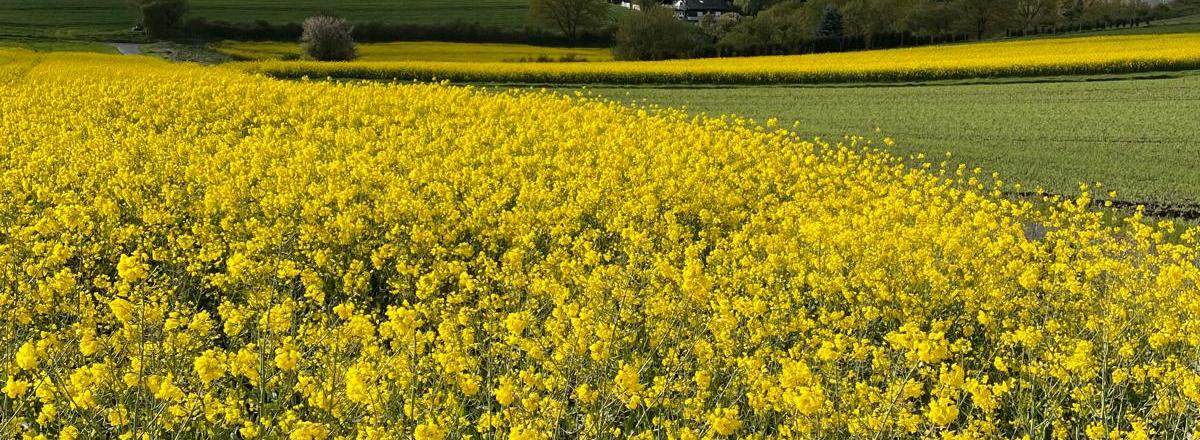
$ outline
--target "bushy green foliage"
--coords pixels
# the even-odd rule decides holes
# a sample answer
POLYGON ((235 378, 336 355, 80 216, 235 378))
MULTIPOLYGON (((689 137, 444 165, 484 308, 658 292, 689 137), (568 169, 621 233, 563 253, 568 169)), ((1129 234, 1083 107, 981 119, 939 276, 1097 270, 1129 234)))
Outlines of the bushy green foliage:
POLYGON ((726 13, 719 16, 712 14, 707 14, 701 17, 698 23, 703 33, 713 39, 714 41, 718 41, 739 24, 744 17, 736 13, 726 13))
POLYGON ((929 36, 937 36, 953 33, 959 20, 958 13, 951 2, 940 0, 915 0, 908 11, 904 14, 902 28, 916 35, 929 36))
POLYGON ((838 37, 844 35, 844 24, 842 15, 836 4, 828 4, 823 11, 820 24, 818 31, 818 36, 825 37, 838 37))
MULTIPOLYGON (((885 48, 912 45, 918 40, 926 43, 970 38, 979 39, 1007 35, 1101 29, 1112 27, 1129 27, 1166 13, 1145 3, 1119 0, 776 0, 740 0, 734 3, 749 17, 719 36, 721 50, 739 54, 784 53, 871 48, 885 48), (816 48, 814 40, 844 39, 836 42, 816 48)), ((1165 11, 1181 10, 1183 3, 1176 3, 1165 11)))
POLYGON ((672 10, 662 7, 646 7, 642 11, 628 14, 619 20, 616 35, 616 45, 613 50, 615 58, 622 60, 660 60, 695 56, 706 52, 710 44, 700 27, 676 19, 672 10))
POLYGON ((846 29, 848 33, 866 38, 866 48, 873 48, 875 38, 882 34, 899 31, 899 17, 901 16, 903 0, 846 0, 842 6, 845 17, 846 29))
POLYGON ((183 22, 183 18, 188 12, 190 5, 188 0, 130 0, 130 6, 135 10, 139 17, 142 25, 151 36, 160 37, 166 37, 171 36, 177 32, 183 22))
POLYGON ((806 11, 805 2, 798 0, 787 0, 754 16, 745 18, 722 37, 718 44, 722 51, 731 51, 735 53, 749 53, 770 54, 790 52, 790 48, 797 47, 816 36, 816 22, 806 11))
POLYGON ((781 0, 733 0, 733 4, 744 14, 750 15, 754 15, 776 4, 781 2, 781 0))

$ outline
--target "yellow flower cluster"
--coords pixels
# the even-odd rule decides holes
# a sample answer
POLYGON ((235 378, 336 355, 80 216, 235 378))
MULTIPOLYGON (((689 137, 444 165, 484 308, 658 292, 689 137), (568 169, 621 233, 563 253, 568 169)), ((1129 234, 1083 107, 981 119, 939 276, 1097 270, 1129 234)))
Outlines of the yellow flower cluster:
POLYGON ((1115 225, 1089 209, 1092 190, 1041 205, 1001 198, 1005 183, 964 168, 907 165, 851 137, 832 145, 730 118, 700 118, 552 94, 495 93, 443 85, 344 84, 276 81, 233 71, 100 55, 0 54, 0 176, 0 438, 287 438, 291 439, 612 438, 1188 438, 1196 432, 1200 399, 1200 272, 1196 231, 1134 217, 1115 225))
POLYGON ((916 81, 973 78, 1122 73, 1200 69, 1200 33, 1186 34, 1102 36, 1023 40, 828 54, 637 62, 557 63, 482 63, 429 61, 328 63, 272 61, 240 64, 240 68, 282 78, 320 77, 413 80, 443 79, 466 82, 653 84, 697 83, 716 84, 751 84, 916 81))

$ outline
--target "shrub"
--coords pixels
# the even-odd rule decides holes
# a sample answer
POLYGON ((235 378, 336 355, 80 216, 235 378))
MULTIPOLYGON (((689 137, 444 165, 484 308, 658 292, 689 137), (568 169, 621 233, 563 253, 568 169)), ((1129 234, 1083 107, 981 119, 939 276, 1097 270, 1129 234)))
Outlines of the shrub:
POLYGON ((614 57, 620 60, 658 60, 694 57, 707 52, 711 44, 700 28, 675 18, 672 10, 662 7, 648 7, 639 12, 627 14, 619 21, 615 38, 616 44, 613 50, 614 57))
POLYGON ((760 54, 783 54, 799 51, 816 33, 817 24, 813 20, 809 20, 805 10, 805 3, 798 0, 790 0, 763 11, 757 15, 740 21, 731 27, 718 41, 723 53, 743 54, 747 53, 760 54))
POLYGON ((152 37, 166 37, 173 36, 179 28, 189 8, 189 0, 131 0, 130 4, 138 14, 142 25, 152 37))
POLYGON ((348 61, 357 58, 357 50, 352 36, 353 28, 345 19, 326 15, 310 17, 303 22, 303 33, 301 38, 303 51, 311 58, 321 61, 348 61))

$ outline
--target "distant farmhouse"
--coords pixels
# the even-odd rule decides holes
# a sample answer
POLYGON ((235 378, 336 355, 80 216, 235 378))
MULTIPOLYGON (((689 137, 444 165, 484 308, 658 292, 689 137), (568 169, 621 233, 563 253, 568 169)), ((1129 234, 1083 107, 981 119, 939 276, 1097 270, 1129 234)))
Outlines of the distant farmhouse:
MULTIPOLYGON (((718 17, 725 14, 734 12, 734 9, 728 0, 662 0, 662 6, 674 9, 676 18, 692 22, 699 22, 701 18, 707 15, 718 17)), ((613 3, 627 8, 640 9, 640 5, 631 0, 609 0, 613 3)))

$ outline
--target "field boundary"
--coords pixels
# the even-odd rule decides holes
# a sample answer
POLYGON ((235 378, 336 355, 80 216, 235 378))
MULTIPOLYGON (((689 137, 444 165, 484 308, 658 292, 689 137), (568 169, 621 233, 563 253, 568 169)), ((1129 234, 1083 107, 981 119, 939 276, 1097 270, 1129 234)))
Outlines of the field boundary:
POLYGON ((1158 72, 1179 72, 1200 69, 1200 33, 1171 35, 1098 37, 984 43, 827 54, 696 59, 659 61, 626 61, 579 63, 473 63, 441 61, 352 62, 326 63, 310 61, 270 61, 243 63, 234 66, 244 70, 278 78, 330 78, 388 80, 447 81, 462 83, 486 83, 654 85, 790 85, 849 84, 904 84, 917 82, 974 80, 1007 81, 1029 78, 1111 75, 1125 76, 1158 72))
POLYGON ((374 63, 330 63, 308 62, 278 63, 252 63, 244 66, 245 70, 279 79, 295 79, 319 77, 337 79, 441 81, 446 80, 457 83, 566 84, 659 85, 665 84, 688 85, 796 85, 890 83, 900 84, 909 82, 1086 75, 1130 74, 1200 70, 1200 58, 1185 60, 1128 60, 1087 65, 1041 66, 1015 66, 992 69, 963 68, 934 71, 824 72, 707 72, 695 71, 640 73, 629 75, 621 73, 574 71, 547 69, 516 69, 507 71, 497 68, 496 63, 441 63, 436 66, 421 62, 405 63, 378 62, 374 63), (453 64, 475 64, 458 66, 453 64))
MULTIPOLYGON (((1200 69, 1188 69, 1188 70, 1118 74, 1094 74, 1033 77, 973 78, 954 80, 938 80, 926 81, 873 83, 869 82, 838 83, 796 84, 657 84, 559 83, 497 82, 470 82, 462 84, 484 87, 519 88, 536 88, 540 87, 604 89, 608 88, 637 89, 711 90, 749 88, 812 88, 816 89, 833 88, 893 88, 916 87, 941 87, 987 85, 1006 85, 1105 82, 1174 79, 1200 75, 1200 69)), ((366 79, 332 77, 332 81, 391 81, 366 79)))

